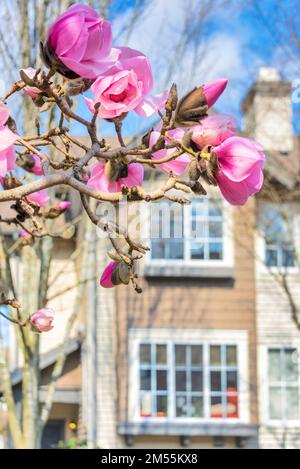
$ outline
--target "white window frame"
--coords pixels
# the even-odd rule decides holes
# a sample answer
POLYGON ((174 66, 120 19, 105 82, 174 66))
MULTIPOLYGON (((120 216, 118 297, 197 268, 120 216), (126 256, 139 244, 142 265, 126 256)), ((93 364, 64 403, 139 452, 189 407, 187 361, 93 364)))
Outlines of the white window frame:
MULTIPOLYGON (((154 424, 170 423, 196 423, 224 424, 249 423, 250 419, 249 402, 249 379, 248 356, 248 332, 240 330, 225 330, 165 329, 129 329, 129 355, 128 359, 129 385, 129 394, 128 398, 129 414, 129 422, 154 424), (175 383, 173 379, 169 379, 168 410, 168 417, 144 417, 140 416, 139 385, 139 347, 141 343, 146 343, 167 344, 168 350, 168 368, 175 371, 174 354, 170 353, 170 348, 173 344, 192 345, 200 345, 204 344, 215 345, 236 345, 238 352, 238 386, 239 408, 239 418, 217 418, 177 417, 174 415, 175 411, 175 383)), ((209 415, 209 399, 210 393, 209 374, 210 366, 209 365, 208 346, 203 348, 203 368, 204 374, 203 378, 204 411, 204 415, 209 415)))
POLYGON ((263 421, 265 425, 270 427, 291 428, 300 428, 300 359, 298 362, 298 378, 299 400, 299 419, 271 419, 269 409, 270 404, 269 381, 269 350, 274 349, 278 349, 282 350, 287 349, 296 349, 300 358, 300 344, 295 344, 292 340, 291 344, 270 344, 263 347, 261 357, 261 367, 262 377, 264 377, 265 381, 262 385, 261 394, 262 403, 263 421))
MULTIPOLYGON (((183 205, 184 228, 183 226, 184 259, 152 259, 152 248, 147 254, 145 258, 146 265, 161 267, 168 266, 181 266, 183 265, 193 267, 224 267, 233 268, 234 264, 234 242, 233 211, 231 206, 225 200, 213 197, 207 200, 215 200, 222 205, 223 223, 223 259, 191 259, 191 243, 193 240, 190 235, 191 229, 191 217, 192 205, 183 205)), ((151 248, 152 242, 151 237, 150 214, 150 210, 149 210, 144 229, 145 231, 143 236, 147 241, 148 244, 151 248)), ((194 200, 198 200, 195 197, 194 200)))

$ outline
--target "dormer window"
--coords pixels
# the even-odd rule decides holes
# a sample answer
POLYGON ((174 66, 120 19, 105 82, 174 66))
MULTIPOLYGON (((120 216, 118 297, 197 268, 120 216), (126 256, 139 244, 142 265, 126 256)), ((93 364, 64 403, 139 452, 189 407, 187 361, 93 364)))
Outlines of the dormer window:
POLYGON ((198 198, 193 200, 191 205, 183 205, 165 202, 158 204, 153 204, 151 208, 150 225, 150 234, 151 252, 147 263, 153 265, 162 265, 200 266, 232 266, 232 235, 230 226, 231 214, 230 209, 222 199, 198 198))
POLYGON ((268 268, 291 268, 296 267, 295 238, 295 228, 294 217, 289 209, 283 206, 279 207, 275 207, 267 204, 261 208, 260 217, 260 227, 264 237, 265 243, 265 263, 268 268))

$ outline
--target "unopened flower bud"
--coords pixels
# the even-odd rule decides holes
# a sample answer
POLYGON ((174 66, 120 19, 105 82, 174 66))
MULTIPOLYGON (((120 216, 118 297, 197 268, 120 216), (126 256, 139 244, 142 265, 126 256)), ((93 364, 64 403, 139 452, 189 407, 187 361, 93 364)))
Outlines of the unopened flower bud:
POLYGON ((165 106, 166 111, 173 112, 171 111, 175 111, 178 103, 178 99, 177 88, 176 84, 173 84, 170 90, 165 106))
POLYGON ((208 107, 207 103, 202 87, 196 87, 190 92, 181 99, 178 104, 175 117, 175 121, 177 126, 189 126, 194 125, 197 123, 207 115, 208 107))
POLYGON ((33 331, 38 333, 47 332, 53 329, 54 312, 52 309, 44 308, 34 313, 30 318, 30 324, 33 331))
POLYGON ((189 177, 191 181, 198 181, 201 175, 201 172, 199 168, 198 162, 195 158, 194 160, 192 160, 189 166, 189 177))

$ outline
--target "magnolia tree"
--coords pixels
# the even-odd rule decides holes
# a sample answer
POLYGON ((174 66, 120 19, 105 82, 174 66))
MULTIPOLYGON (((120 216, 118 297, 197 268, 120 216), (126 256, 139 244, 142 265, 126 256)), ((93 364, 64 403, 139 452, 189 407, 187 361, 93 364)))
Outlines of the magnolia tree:
MULTIPOLYGON (((15 215, 9 217, 0 215, 0 223, 17 227, 24 244, 34 245, 44 240, 67 235, 52 232, 52 221, 61 216, 69 207, 68 201, 49 202, 49 188, 68 188, 78 192, 83 209, 91 223, 105 232, 113 247, 108 253, 111 262, 106 266, 99 266, 100 285, 106 289, 122 284, 131 284, 138 293, 142 292, 137 279, 136 266, 149 249, 134 238, 127 228, 98 214, 97 205, 109 202, 116 205, 121 201, 146 203, 165 199, 176 204, 190 204, 189 195, 205 197, 206 191, 203 184, 218 186, 225 199, 233 205, 244 205, 247 199, 261 189, 263 182, 264 153, 260 145, 253 141, 236 136, 237 128, 235 119, 227 115, 206 115, 226 88, 227 80, 223 79, 195 88, 179 100, 176 85, 158 95, 151 95, 154 84, 150 63, 144 53, 125 47, 112 47, 112 32, 110 23, 102 18, 89 6, 78 4, 71 7, 50 26, 46 38, 41 38, 41 54, 45 68, 36 70, 29 68, 20 70, 20 80, 13 85, 0 103, 0 176, 3 189, 0 193, 0 202, 10 202, 15 215), (58 124, 48 129, 39 124, 35 135, 20 135, 15 121, 9 110, 9 101, 12 95, 20 92, 30 97, 33 105, 41 109, 53 107, 59 112, 58 124), (122 124, 132 110, 140 117, 158 116, 160 123, 143 137, 140 143, 127 146, 122 136, 122 124), (98 119, 105 119, 114 125, 118 147, 112 148, 97 132, 98 119), (160 188, 145 190, 143 186, 145 168, 166 173, 166 177, 160 188), (82 116, 81 107, 76 111, 73 104, 73 97, 84 93, 85 102, 91 114, 90 120, 82 116), (83 141, 75 137, 67 127, 74 120, 88 138, 83 141)), ((25 362, 28 351, 27 338, 50 330, 53 326, 53 311, 40 302, 38 311, 27 311, 11 289, 1 291, 1 304, 8 305, 12 311, 8 319, 18 325, 22 339, 25 362)), ((27 446, 39 447, 42 429, 51 408, 51 394, 39 416, 37 383, 35 384, 35 413, 31 420, 33 437, 27 446)), ((17 414, 12 411, 9 423, 16 447, 24 446, 24 437, 17 414)), ((7 369, 2 365, 2 386, 7 406, 13 408, 14 402, 7 369)), ((62 367, 63 359, 56 370, 56 380, 62 367)))

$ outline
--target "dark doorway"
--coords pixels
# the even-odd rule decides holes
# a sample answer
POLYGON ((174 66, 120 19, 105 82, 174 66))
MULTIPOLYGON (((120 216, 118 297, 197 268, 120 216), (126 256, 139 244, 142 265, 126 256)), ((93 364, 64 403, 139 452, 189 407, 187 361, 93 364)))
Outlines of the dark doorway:
POLYGON ((63 420, 50 420, 47 424, 44 430, 42 438, 42 449, 52 449, 57 447, 57 445, 60 441, 64 441, 65 425, 65 421, 63 420))

